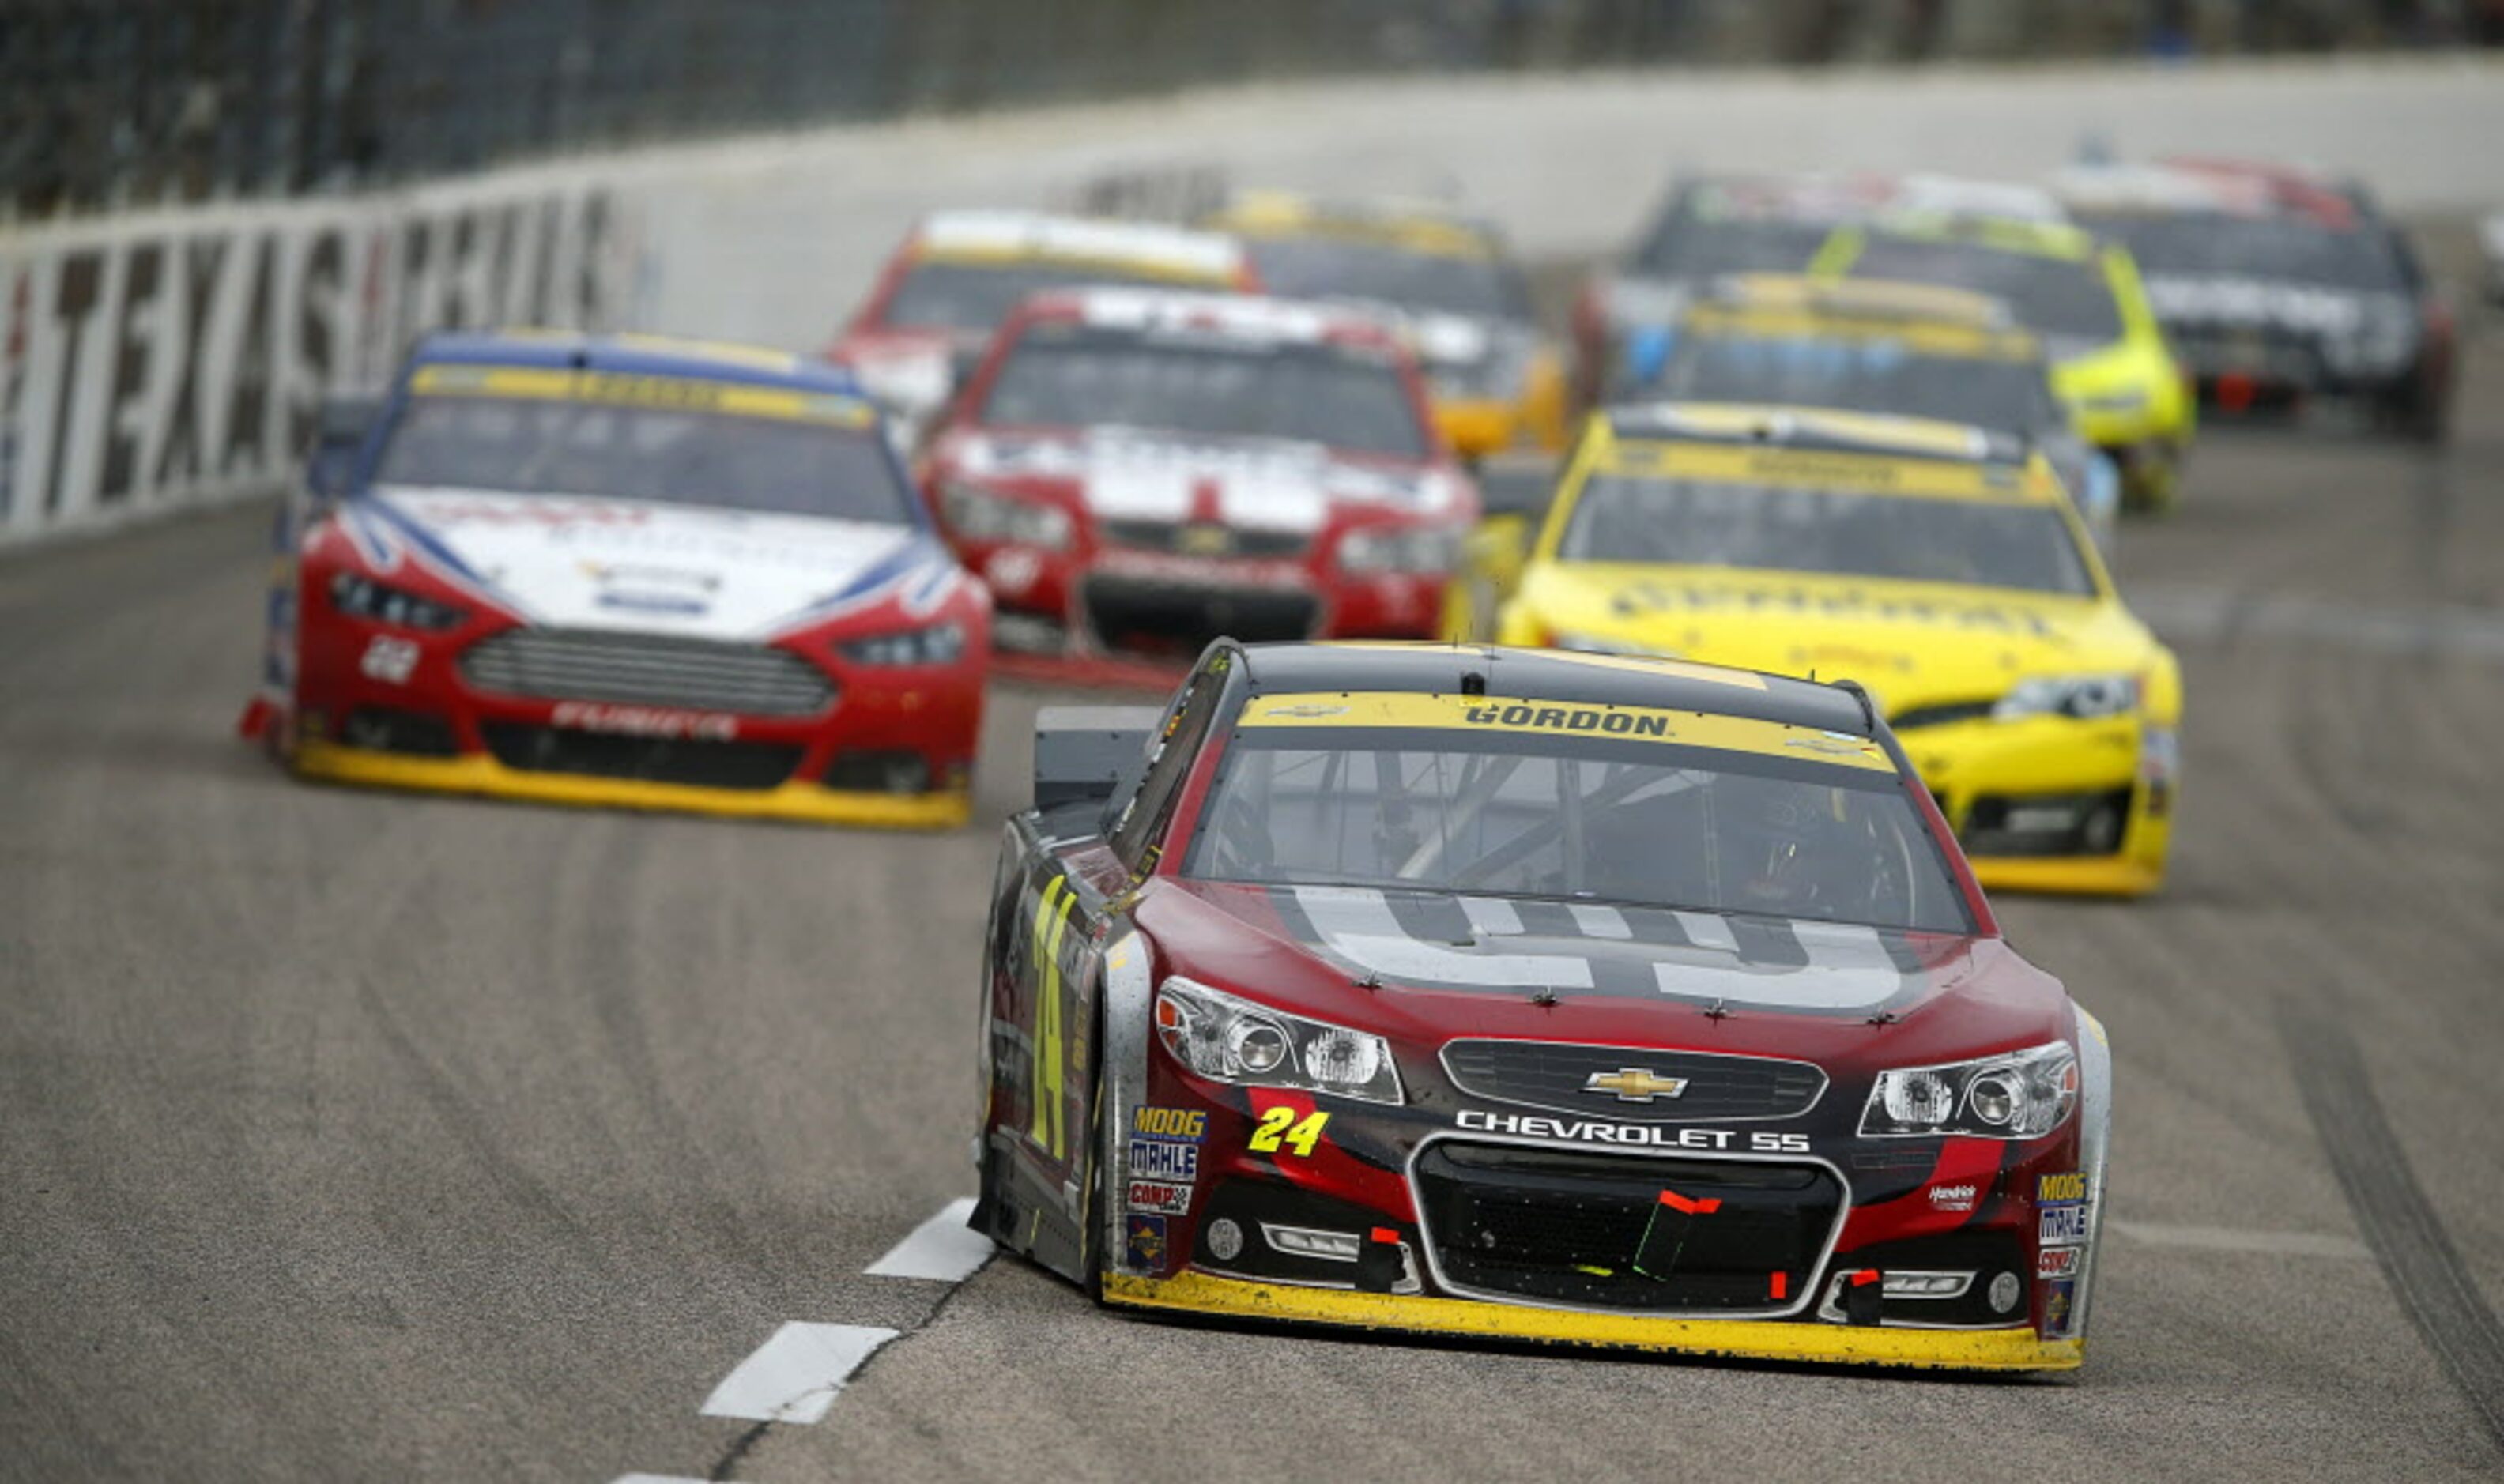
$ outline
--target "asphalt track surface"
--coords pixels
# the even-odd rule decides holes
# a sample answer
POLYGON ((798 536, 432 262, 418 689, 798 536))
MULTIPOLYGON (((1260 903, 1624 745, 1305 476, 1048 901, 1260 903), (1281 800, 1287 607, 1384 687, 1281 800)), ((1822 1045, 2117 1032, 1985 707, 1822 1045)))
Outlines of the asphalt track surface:
POLYGON ((1986 1381, 1306 1337, 1119 1317, 1019 1262, 997 1260, 961 1286, 862 1271, 970 1182, 975 999, 984 898, 999 819, 1020 804, 1034 691, 994 694, 977 828, 916 838, 350 791, 290 782, 230 732, 255 663, 264 512, 245 508, 10 558, 0 571, 0 1454, 7 1478, 1141 1477, 1145 1478, 1873 1476, 2494 1477, 2504 1362, 2490 1311, 2504 1296, 2504 331, 2474 344, 2459 433, 2443 455, 2313 433, 2219 434, 2199 447, 2181 510, 2125 533, 2125 584, 2177 639, 2188 674, 2186 795, 2171 889, 2138 905, 2004 901, 2011 936, 2107 1021, 2118 1063, 2111 1209, 2087 1370, 2061 1381, 1986 1381), (699 1415, 715 1386, 789 1321, 899 1330, 812 1425, 699 1415))

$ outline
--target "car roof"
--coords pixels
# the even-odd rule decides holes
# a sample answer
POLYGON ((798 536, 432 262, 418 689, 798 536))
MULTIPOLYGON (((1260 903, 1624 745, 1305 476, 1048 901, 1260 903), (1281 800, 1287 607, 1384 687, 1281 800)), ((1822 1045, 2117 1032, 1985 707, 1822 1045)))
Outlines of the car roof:
POLYGON ((2262 182, 2243 177, 2188 170, 2162 164, 2099 164, 2069 166, 2053 176, 2053 188, 2072 208, 2092 212, 2258 214, 2270 208, 2270 192, 2262 182))
POLYGON ((2026 442, 2006 432, 1938 420, 1811 407, 1765 404, 1682 401, 1619 405, 1602 411, 1609 434, 1619 442, 1694 442, 2021 466, 2032 457, 2026 442))
POLYGON ((1037 318, 1072 320, 1094 327, 1117 329, 1176 329, 1219 335, 1257 344, 1314 344, 1326 341, 1352 341, 1395 347, 1405 342, 1391 328, 1362 309, 1329 303, 1248 294, 1205 293, 1122 286, 1100 286, 1042 293, 1026 300, 1027 312, 1037 318))
POLYGON ((2084 260, 2094 248, 2095 239, 2086 229, 2066 222, 2039 222, 1995 216, 1915 210, 1887 211, 1872 220, 1867 228, 1875 234, 1927 242, 1968 245, 1995 251, 2071 260, 2084 260))
POLYGON ((1826 278, 1796 274, 1752 273, 1726 275, 1712 282, 1701 301, 1741 313, 1774 312, 1844 319, 1886 320, 1949 324, 1975 329, 1999 330, 2013 328, 2014 316, 2008 305, 1999 297, 1961 288, 1875 278, 1826 278))
POLYGON ((1796 678, 1686 661, 1476 644, 1385 641, 1260 643, 1243 646, 1245 675, 1257 692, 1283 694, 1336 692, 1467 695, 1606 706, 1638 706, 1746 717, 1863 737, 1874 735, 1869 710, 1862 700, 1845 688, 1796 678))
POLYGON ((1251 236, 1339 236, 1377 242, 1428 254, 1456 257, 1490 257, 1502 251, 1502 234, 1493 224, 1467 217, 1444 203, 1404 197, 1334 198, 1279 190, 1258 189, 1237 191, 1202 221, 1204 225, 1251 236))
POLYGON ((1033 259, 1060 259, 1128 265, 1146 272, 1230 283, 1240 274, 1245 259, 1240 245, 1223 234, 1165 224, 1032 212, 968 210, 940 212, 922 220, 911 248, 917 256, 956 256, 1033 259))
POLYGON ((479 331, 438 331, 424 336, 410 353, 411 365, 445 362, 600 371, 611 373, 690 378, 779 387, 851 397, 862 395, 851 373, 824 362, 781 351, 737 344, 635 333, 596 334, 535 328, 510 328, 479 331))

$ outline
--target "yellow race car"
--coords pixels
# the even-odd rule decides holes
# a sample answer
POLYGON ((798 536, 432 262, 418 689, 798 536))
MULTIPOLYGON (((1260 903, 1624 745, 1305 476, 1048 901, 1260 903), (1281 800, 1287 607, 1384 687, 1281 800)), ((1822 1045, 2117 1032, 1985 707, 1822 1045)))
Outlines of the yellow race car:
POLYGON ((2068 224, 1943 213, 1893 213, 1874 224, 1841 225, 1830 236, 1810 266, 1813 276, 1881 278, 1965 288, 2005 300, 2022 323, 2041 335, 2053 363, 2053 388, 2070 408, 2078 432, 2109 456, 2120 470, 2124 506, 2138 511, 2170 507, 2177 493, 2179 465, 2195 429, 2196 398, 2161 331, 2129 251, 2068 224))
POLYGON ((2175 659, 2121 603, 2076 513, 2042 456, 2003 433, 1927 420, 1748 404, 1667 403, 1603 411, 1589 419, 1513 585, 1488 574, 1493 535, 1476 541, 1447 609, 1448 638, 1609 653, 1665 656, 1861 683, 1890 722, 1988 886, 2113 894, 2143 894, 2163 881, 2175 796, 2180 682, 2175 659), (1501 593, 1491 614, 1472 593, 1501 593))
POLYGON ((1280 190, 1242 191, 1198 224, 1243 241, 1264 291, 1282 296, 1364 302, 1407 328, 1425 369, 1436 421, 1456 451, 1473 460, 1523 444, 1556 451, 1565 441, 1565 380, 1561 355, 1538 328, 1524 271, 1494 228, 1425 202, 1328 202, 1280 190))

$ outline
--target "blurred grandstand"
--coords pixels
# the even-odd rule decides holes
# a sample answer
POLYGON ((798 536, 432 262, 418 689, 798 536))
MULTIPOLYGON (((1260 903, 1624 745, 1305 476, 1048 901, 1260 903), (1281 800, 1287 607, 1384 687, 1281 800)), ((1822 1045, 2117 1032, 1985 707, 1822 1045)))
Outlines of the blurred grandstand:
POLYGON ((1646 65, 1816 64, 1972 58, 2193 54, 2504 43, 2504 0, 15 0, 0 9, 0 220, 219 198, 321 192, 417 178, 551 153, 734 130, 1146 94, 1193 86, 1295 77, 1646 65))

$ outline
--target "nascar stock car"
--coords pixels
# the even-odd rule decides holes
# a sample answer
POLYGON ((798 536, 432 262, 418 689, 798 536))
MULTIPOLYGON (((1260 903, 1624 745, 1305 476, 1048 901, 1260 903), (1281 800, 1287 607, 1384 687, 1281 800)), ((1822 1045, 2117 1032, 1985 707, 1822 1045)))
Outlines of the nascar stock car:
POLYGON ((2178 784, 2179 673, 2174 657, 2123 604, 2043 456, 2003 434, 1957 425, 1797 408, 1666 404, 1614 409, 1589 420, 1513 593, 1494 616, 1491 636, 1506 643, 1665 656, 1860 681, 1889 719, 1988 886, 2137 895, 2162 884, 2178 784))
POLYGON ((2454 329, 2451 309, 2431 284, 2405 233, 2351 190, 2290 172, 2211 165, 2159 165, 2074 169, 2058 183, 2080 222, 2129 246, 2143 274, 2148 301, 2174 353, 2194 379, 2203 403, 2226 414, 2303 410, 2312 404, 2351 403, 2386 430, 2439 439, 2447 428, 2454 376, 2454 329))
POLYGON ((1267 292, 1285 296, 1359 303, 1388 313, 1407 328, 1426 373, 1436 417, 1455 449, 1471 458, 1496 453, 1519 443, 1555 451, 1566 440, 1562 360, 1539 330, 1526 275, 1495 228, 1425 202, 1334 202, 1279 191, 1240 191, 1200 224, 1240 238, 1267 292))
POLYGON ((1729 174, 1688 177, 1674 186, 1622 262, 1586 282, 1573 310, 1574 390, 1585 407, 1613 399, 1622 353, 1636 333, 1663 328, 1676 320, 1690 293, 1727 274, 1791 273, 1804 269, 1837 227, 1887 211, 1949 212, 2025 222, 2063 221, 2058 199, 2042 187, 1931 174, 1729 174))
POLYGON ((1232 291, 1255 287, 1251 266, 1237 244, 1224 235, 1156 224, 1024 212, 972 210, 937 213, 920 222, 896 250, 853 318, 826 354, 853 371, 861 386, 887 409, 909 444, 937 416, 957 385, 980 360, 995 330, 1026 296, 1044 290, 1096 284, 1130 284, 1232 291))
POLYGON ((2079 433, 2114 460, 2126 508, 2153 511, 2169 507, 2178 493, 2178 469, 2196 423, 2196 401, 2167 345, 2128 250, 2069 224, 1950 213, 1891 212, 1876 221, 1838 227, 1810 264, 1813 274, 1898 280, 1964 288, 2004 300, 2022 324, 2040 335, 2053 364, 2053 381, 2079 433))
POLYGON ((989 596, 940 543, 869 403, 842 372, 780 353, 640 337, 508 333, 433 335, 420 342, 346 471, 303 492, 282 516, 262 684, 242 724, 306 777, 536 799, 904 826, 952 826, 967 815, 989 631, 989 596))
POLYGON ((992 895, 983 1003, 979 1229, 1118 1306, 1292 1323, 1797 1360, 1985 1369, 2065 1369, 2081 1363, 2104 1179, 2110 1063, 2101 1025, 2012 949, 1904 753, 1857 690, 1694 664, 1471 646, 1216 643, 1161 711, 1047 708, 1037 725, 1035 809, 1008 822, 992 895))
POLYGON ((1130 655, 1150 652, 1146 675, 1162 688, 1209 638, 1430 637, 1438 630, 1443 590, 1479 505, 1473 484, 1432 424, 1414 359, 1395 332, 1353 309, 1265 298, 1103 288, 1037 296, 1015 315, 927 447, 922 483, 950 541, 990 585, 999 610, 995 631, 1008 667, 1080 680, 1142 679, 1130 655))
POLYGON ((1990 428, 2028 440, 2042 451, 2109 559, 2120 484, 2114 465, 2074 431, 2069 410, 2053 391, 2039 338, 2015 325, 2005 304, 1965 291, 1871 279, 1821 280, 1790 275, 1732 275, 1700 291, 1669 329, 1639 335, 1630 349, 1629 385, 1620 399, 1791 404, 1935 419, 1990 428))

